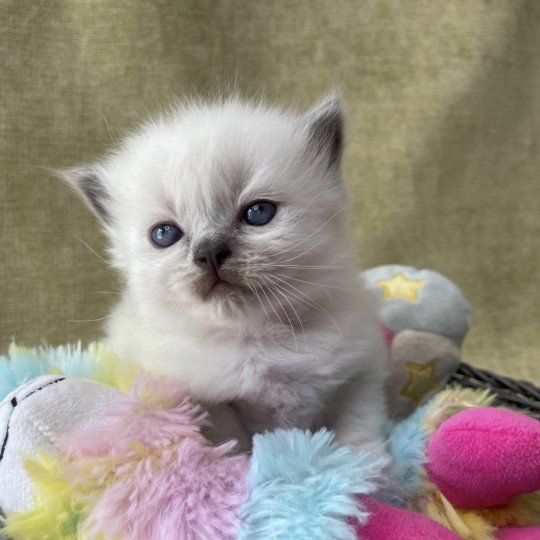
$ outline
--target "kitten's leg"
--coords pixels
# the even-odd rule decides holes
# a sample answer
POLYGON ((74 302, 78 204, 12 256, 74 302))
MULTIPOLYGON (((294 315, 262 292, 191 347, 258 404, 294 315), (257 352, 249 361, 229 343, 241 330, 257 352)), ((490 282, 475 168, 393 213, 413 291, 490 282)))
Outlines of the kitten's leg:
POLYGON ((333 429, 339 442, 355 450, 363 449, 372 451, 378 454, 386 454, 384 446, 387 415, 384 390, 384 378, 382 374, 376 373, 353 379, 337 391, 329 408, 327 426, 333 429))
POLYGON ((236 411, 229 404, 221 404, 219 405, 206 405, 205 408, 208 412, 211 425, 204 427, 202 431, 204 436, 208 438, 214 445, 218 445, 233 439, 237 441, 237 444, 233 450, 236 453, 246 453, 251 451, 252 443, 251 438, 245 429, 236 411))

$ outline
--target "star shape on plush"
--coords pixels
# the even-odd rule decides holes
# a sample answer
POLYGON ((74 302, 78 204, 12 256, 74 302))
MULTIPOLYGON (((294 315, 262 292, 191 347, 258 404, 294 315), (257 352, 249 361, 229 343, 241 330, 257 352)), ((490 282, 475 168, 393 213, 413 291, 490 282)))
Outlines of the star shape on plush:
POLYGON ((385 300, 402 299, 414 303, 418 303, 418 297, 420 288, 427 284, 427 281, 421 280, 415 280, 410 278, 403 273, 399 273, 390 279, 377 281, 377 283, 383 290, 385 300))
POLYGON ((435 376, 436 358, 425 364, 418 363, 410 361, 406 363, 408 378, 408 380, 405 386, 401 392, 401 396, 409 398, 417 405, 421 402, 424 397, 430 392, 438 388, 438 383, 435 376))

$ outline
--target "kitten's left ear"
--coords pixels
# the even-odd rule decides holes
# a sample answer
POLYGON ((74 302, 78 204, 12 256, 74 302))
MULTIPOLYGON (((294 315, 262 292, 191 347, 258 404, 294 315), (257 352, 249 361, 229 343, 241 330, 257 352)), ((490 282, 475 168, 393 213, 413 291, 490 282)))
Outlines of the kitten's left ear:
POLYGON ((106 224, 111 224, 111 215, 109 209, 110 196, 105 185, 100 167, 96 166, 86 166, 59 171, 60 176, 82 197, 84 201, 97 216, 106 224))
POLYGON ((303 121, 307 127, 308 137, 308 151, 313 155, 326 157, 328 166, 339 166, 341 159, 343 144, 343 138, 344 120, 343 107, 341 99, 337 97, 329 97, 305 115, 303 121))

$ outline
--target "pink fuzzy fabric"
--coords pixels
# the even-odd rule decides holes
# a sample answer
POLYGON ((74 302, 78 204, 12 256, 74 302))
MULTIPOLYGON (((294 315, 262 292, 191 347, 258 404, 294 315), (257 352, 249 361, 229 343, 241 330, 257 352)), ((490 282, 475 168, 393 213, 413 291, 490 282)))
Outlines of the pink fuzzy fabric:
POLYGON ((426 469, 430 478, 450 502, 457 506, 474 509, 507 505, 515 496, 540 490, 540 422, 522 414, 504 409, 490 408, 478 408, 461 412, 446 421, 433 436, 428 445, 428 454, 429 462, 426 469))
POLYGON ((142 375, 135 381, 124 402, 115 405, 115 409, 109 412, 102 425, 84 429, 70 435, 67 445, 69 455, 78 458, 95 456, 110 457, 122 456, 127 457, 134 447, 135 442, 149 449, 163 448, 189 437, 202 443, 206 440, 200 433, 200 429, 207 421, 207 413, 190 401, 190 393, 186 387, 162 378, 155 379, 147 375, 142 375))
POLYGON ((104 491, 88 517, 89 531, 93 537, 105 532, 109 538, 119 536, 125 538, 156 540, 163 539, 177 539, 194 540, 203 538, 214 539, 233 539, 237 537, 240 523, 237 512, 249 495, 246 477, 248 462, 245 456, 226 457, 232 445, 223 445, 217 448, 204 447, 192 440, 186 440, 179 448, 164 452, 158 456, 151 456, 118 469, 116 481, 104 491))
POLYGON ((190 404, 187 389, 161 379, 157 380, 144 376, 137 380, 124 404, 111 413, 106 423, 98 429, 88 429, 74 435, 69 442, 69 449, 74 460, 74 483, 82 488, 88 487, 91 512, 86 521, 87 532, 93 537, 101 533, 107 536, 150 540, 159 539, 236 539, 240 524, 238 511, 249 495, 247 476, 249 461, 246 456, 229 456, 233 442, 212 448, 200 433, 201 424, 205 421, 205 415, 198 406, 190 404))
POLYGON ((540 525, 535 526, 527 527, 507 527, 499 530, 497 535, 498 540, 536 540, 540 539, 540 525))
POLYGON ((362 526, 357 521, 354 525, 358 538, 365 540, 414 540, 418 539, 441 540, 459 540, 459 536, 436 522, 420 514, 408 511, 364 497, 362 501, 367 509, 371 514, 367 524, 362 526))

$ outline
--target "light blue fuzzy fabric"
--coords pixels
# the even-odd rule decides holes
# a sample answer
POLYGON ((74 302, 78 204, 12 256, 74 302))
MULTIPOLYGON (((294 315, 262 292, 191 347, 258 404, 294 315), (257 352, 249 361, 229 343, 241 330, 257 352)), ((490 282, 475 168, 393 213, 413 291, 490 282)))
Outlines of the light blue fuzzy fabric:
POLYGON ((421 486, 422 480, 420 473, 425 464, 425 451, 429 436, 422 424, 422 420, 431 402, 428 403, 418 408, 411 416, 395 425, 393 429, 387 445, 394 462, 392 477, 396 485, 404 489, 409 496, 415 494, 421 486))
POLYGON ((55 347, 47 347, 28 349, 11 345, 8 356, 0 356, 0 400, 21 385, 36 377, 56 371, 59 371, 66 375, 81 378, 91 378, 96 368, 96 362, 94 356, 87 350, 83 349, 80 344, 55 347))
POLYGON ((380 478, 382 469, 387 463, 386 459, 367 452, 354 453, 334 441, 334 435, 325 429, 314 433, 297 429, 290 429, 255 436, 250 477, 252 492, 250 498, 241 511, 244 521, 239 540, 291 540, 315 540, 319 539, 352 540, 357 539, 354 530, 347 520, 353 516, 363 524, 367 521, 368 515, 355 496, 376 492, 375 481, 380 478))

